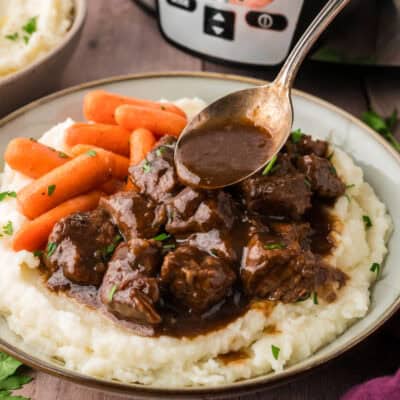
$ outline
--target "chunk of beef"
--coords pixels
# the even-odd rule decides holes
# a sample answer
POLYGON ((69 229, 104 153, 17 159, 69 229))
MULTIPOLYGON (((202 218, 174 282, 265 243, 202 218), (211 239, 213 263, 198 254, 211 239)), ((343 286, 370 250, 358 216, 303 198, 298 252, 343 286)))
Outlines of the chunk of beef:
POLYGON ((302 250, 298 241, 280 237, 274 238, 261 235, 254 235, 249 242, 242 259, 241 272, 241 277, 245 291, 248 296, 288 303, 292 303, 305 298, 313 292, 321 293, 326 301, 333 301, 336 297, 335 290, 344 284, 346 277, 342 272, 325 265, 320 258, 307 250, 302 250))
POLYGON ((309 223, 293 223, 275 222, 271 222, 270 225, 271 231, 275 234, 279 235, 287 243, 294 242, 298 242, 301 248, 308 250, 310 249, 310 244, 311 238, 314 232, 309 223))
POLYGON ((287 142, 285 147, 288 153, 292 154, 305 155, 309 155, 314 154, 320 157, 324 157, 327 155, 328 147, 328 143, 325 141, 316 139, 315 141, 310 135, 302 135, 298 143, 294 143, 290 140, 287 142))
POLYGON ((165 229, 170 233, 178 235, 196 232, 206 232, 213 229, 228 229, 232 228, 235 218, 235 206, 231 196, 223 191, 207 192, 197 190, 187 187, 171 200, 167 206, 168 222, 165 229))
POLYGON ((162 202, 174 195, 182 188, 175 171, 174 160, 174 151, 176 139, 172 137, 167 136, 160 140, 154 149, 147 155, 146 159, 137 165, 130 167, 129 171, 130 177, 134 183, 140 190, 141 193, 148 196, 157 202, 162 202))
POLYGON ((155 304, 159 301, 159 292, 158 283, 155 276, 158 271, 161 264, 161 246, 158 242, 139 239, 134 239, 128 242, 122 243, 116 250, 110 263, 102 285, 100 291, 100 299, 110 312, 114 314, 119 318, 142 324, 156 325, 161 322, 161 318, 155 308, 155 304))
POLYGON ((297 160, 297 164, 300 171, 304 173, 311 185, 312 190, 319 196, 323 198, 335 198, 344 194, 345 190, 345 185, 337 175, 333 166, 330 161, 312 154, 313 155, 307 155, 302 157, 297 160))
POLYGON ((197 313, 202 313, 229 295, 232 286, 235 281, 236 276, 229 262, 222 258, 214 257, 203 251, 191 246, 185 245, 170 253, 165 258, 161 270, 161 280, 163 285, 167 288, 175 300, 192 312, 197 313))
POLYGON ((104 274, 107 268, 107 248, 114 243, 119 231, 112 222, 108 213, 103 210, 99 209, 91 212, 75 213, 59 221, 53 229, 48 241, 48 250, 45 254, 44 259, 46 265, 50 271, 54 272, 61 268, 65 277, 76 284, 100 286, 104 274))
POLYGON ((157 235, 161 227, 166 221, 166 211, 163 205, 159 206, 151 200, 135 192, 119 192, 111 196, 102 198, 99 205, 109 212, 113 220, 126 240, 129 240, 136 237, 145 238, 151 238, 157 235))
POLYGON ((184 242, 193 247, 196 247, 201 250, 208 253, 209 255, 221 257, 231 261, 237 261, 238 257, 235 250, 233 245, 232 240, 227 232, 214 229, 204 233, 196 233, 189 236, 184 242))
POLYGON ((244 197, 245 204, 249 210, 259 212, 271 216, 284 216, 299 219, 311 206, 311 192, 303 174, 297 173, 292 175, 282 176, 266 176, 258 175, 248 178, 239 185, 244 197))

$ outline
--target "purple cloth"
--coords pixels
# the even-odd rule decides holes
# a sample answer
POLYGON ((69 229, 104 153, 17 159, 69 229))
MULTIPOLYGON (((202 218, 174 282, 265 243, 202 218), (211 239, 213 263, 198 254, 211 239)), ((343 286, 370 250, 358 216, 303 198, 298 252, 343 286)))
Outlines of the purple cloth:
POLYGON ((388 376, 384 377, 376 378, 353 388, 347 393, 342 398, 342 400, 400 400, 400 370, 393 376, 388 376))

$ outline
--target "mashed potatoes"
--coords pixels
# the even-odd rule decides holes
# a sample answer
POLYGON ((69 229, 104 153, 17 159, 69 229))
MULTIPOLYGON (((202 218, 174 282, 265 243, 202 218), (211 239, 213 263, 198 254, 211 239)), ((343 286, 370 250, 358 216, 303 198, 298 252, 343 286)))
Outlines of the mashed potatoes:
POLYGON ((34 61, 43 56, 57 45, 62 39, 70 27, 72 22, 72 11, 73 7, 72 0, 0 0, 0 78, 18 71, 22 69, 34 61))
MULTIPOLYGON (((88 312, 85 307, 67 298, 48 292, 38 281, 37 267, 40 262, 29 252, 14 253, 10 248, 11 236, 4 237, 0 242, 0 315, 4 316, 11 330, 22 337, 27 348, 41 353, 44 357, 61 361, 68 368, 97 377, 144 384, 174 387, 181 386, 216 385, 261 375, 273 371, 281 371, 286 367, 308 357, 320 348, 333 340, 358 319, 364 317, 369 310, 370 288, 378 274, 370 270, 373 263, 382 263, 387 251, 386 244, 391 228, 391 222, 385 207, 368 184, 364 182, 362 172, 344 152, 335 148, 332 161, 339 175, 349 187, 345 195, 338 200, 332 210, 339 221, 333 233, 338 244, 334 252, 328 259, 331 264, 343 270, 349 277, 347 284, 340 292, 337 300, 329 304, 311 298, 295 304, 278 304, 269 315, 260 304, 221 330, 191 339, 180 339, 164 336, 156 338, 139 337, 123 329, 96 312, 88 312), (220 355, 239 351, 242 357, 233 360, 220 355), (366 230, 363 215, 369 215, 373 226, 366 230)), ((17 211, 15 199, 9 198, 0 203, 0 227, 11 221, 16 232, 24 221, 24 217, 17 211)), ((17 190, 30 180, 6 167, 3 177, 1 191, 17 190)), ((73 122, 69 120, 55 127, 41 138, 43 142, 63 150, 63 137, 65 129, 73 122)), ((179 103, 193 113, 196 108, 202 107, 203 102, 186 100, 179 103)))

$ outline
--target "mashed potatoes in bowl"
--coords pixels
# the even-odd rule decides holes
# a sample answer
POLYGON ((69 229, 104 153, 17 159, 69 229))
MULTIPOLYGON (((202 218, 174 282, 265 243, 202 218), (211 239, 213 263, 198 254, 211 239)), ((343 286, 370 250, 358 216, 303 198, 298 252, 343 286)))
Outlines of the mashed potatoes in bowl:
MULTIPOLYGON (((22 338, 26 346, 41 349, 46 356, 60 361, 69 369, 95 377, 124 382, 167 387, 210 386, 225 384, 283 370, 309 357, 320 348, 333 340, 369 311, 371 287, 380 275, 387 249, 386 244, 392 228, 391 221, 385 206, 378 198, 369 184, 365 182, 362 171, 345 152, 331 145, 330 158, 338 176, 343 180, 347 190, 331 206, 329 211, 336 221, 330 234, 335 243, 334 251, 326 257, 329 265, 342 271, 348 279, 333 301, 326 301, 315 293, 294 303, 277 302, 272 308, 270 302, 257 301, 244 313, 223 327, 194 337, 176 337, 165 335, 146 337, 133 333, 96 311, 88 312, 87 307, 71 298, 47 290, 38 277, 39 258, 26 251, 15 252, 10 248, 13 235, 5 234, 0 244, 2 267, 0 271, 0 310, 11 330, 22 338)), ((18 231, 25 220, 12 196, 0 203, 0 225, 18 231)), ((44 134, 40 142, 67 153, 65 142, 65 132, 74 122, 68 119, 44 134)), ((6 166, 1 183, 1 193, 18 191, 31 180, 6 166)), ((204 104, 199 100, 183 99, 176 103, 185 110, 195 114, 204 104)))

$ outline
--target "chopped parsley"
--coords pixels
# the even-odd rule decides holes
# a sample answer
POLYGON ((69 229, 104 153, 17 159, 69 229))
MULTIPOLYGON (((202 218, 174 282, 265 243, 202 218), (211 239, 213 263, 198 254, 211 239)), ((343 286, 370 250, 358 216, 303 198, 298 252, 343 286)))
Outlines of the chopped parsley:
POLYGON ((346 189, 350 189, 356 186, 354 185, 356 184, 348 184, 350 185, 346 185, 346 189))
POLYGON ((344 195, 350 204, 351 200, 351 196, 346 193, 344 195))
POLYGON ((280 348, 274 345, 271 345, 271 348, 272 354, 275 360, 278 360, 280 352, 280 348))
POLYGON ((117 285, 114 285, 111 289, 108 296, 108 300, 111 302, 112 301, 115 294, 118 288, 117 289, 117 285))
POLYGON ((27 22, 22 28, 24 32, 25 32, 29 35, 31 35, 37 31, 37 21, 38 17, 36 16, 31 18, 27 21, 27 22))
POLYGON ((331 164, 329 168, 330 172, 334 175, 338 175, 337 174, 336 168, 332 165, 331 164))
POLYGON ((376 273, 378 277, 380 274, 380 269, 381 267, 379 263, 373 263, 370 269, 370 271, 376 273))
POLYGON ((2 228, 2 232, 7 235, 11 236, 12 235, 14 231, 13 226, 11 221, 8 221, 2 228))
POLYGON ((378 113, 371 109, 371 110, 363 113, 361 119, 370 127, 377 132, 382 136, 393 146, 396 151, 400 152, 400 143, 395 137, 393 132, 399 120, 397 110, 394 110, 390 116, 385 118, 378 114, 378 113))
POLYGON ((153 238, 153 240, 159 241, 163 241, 169 239, 170 237, 170 235, 166 233, 162 233, 158 235, 153 238))
POLYGON ((368 229, 372 227, 373 225, 371 220, 369 216, 367 215, 363 215, 362 218, 364 222, 366 229, 368 229))
POLYGON ((30 39, 30 36, 24 35, 23 38, 25 44, 28 44, 30 39))
POLYGON ((14 32, 16 33, 10 34, 5 36, 5 38, 11 41, 15 41, 18 40, 19 36, 19 33, 18 32, 14 32))
POLYGON ((142 169, 143 167, 143 170, 145 173, 149 173, 151 170, 151 164, 147 159, 144 163, 142 169))
POLYGON ((49 242, 46 248, 46 253, 48 257, 51 257, 55 252, 57 248, 57 243, 53 242, 49 242))
POLYGON ((163 249, 166 250, 172 250, 176 248, 176 245, 174 244, 165 244, 164 246, 163 244, 163 249))
POLYGON ((331 161, 334 155, 334 151, 332 151, 327 157, 328 160, 331 161))
POLYGON ((270 161, 268 163, 262 173, 264 176, 269 174, 274 166, 277 160, 277 155, 274 155, 270 161))
POLYGON ((118 244, 122 241, 122 237, 120 235, 116 235, 113 240, 112 243, 107 246, 103 249, 103 254, 106 258, 112 255, 114 252, 118 244))
POLYGON ((59 157, 62 158, 68 158, 68 155, 66 153, 59 151, 58 154, 59 157))
POLYGON ((166 148, 165 146, 160 146, 156 151, 156 155, 159 157, 161 157, 164 152, 166 148))
POLYGON ((34 256, 37 257, 41 257, 43 253, 43 251, 39 250, 35 250, 33 253, 34 256))
POLYGON ((8 191, 4 192, 1 192, 0 195, 0 202, 7 198, 7 197, 16 198, 17 196, 16 192, 14 191, 8 191))
POLYGON ((286 248, 286 245, 283 243, 269 243, 271 244, 267 244, 264 246, 267 250, 271 250, 282 249, 286 248))
POLYGON ((48 196, 53 196, 51 195, 55 192, 56 188, 56 185, 52 184, 53 185, 48 186, 48 188, 47 192, 48 196))
POLYGON ((97 154, 98 153, 94 150, 88 150, 86 154, 90 157, 95 157, 97 154))
POLYGON ((313 299, 313 303, 316 305, 320 304, 318 302, 318 296, 316 292, 314 292, 312 297, 313 299))
POLYGON ((299 143, 304 134, 303 133, 300 128, 291 133, 291 141, 295 144, 299 143))
POLYGON ((305 177, 304 182, 308 188, 311 188, 311 182, 306 178, 305 177))

